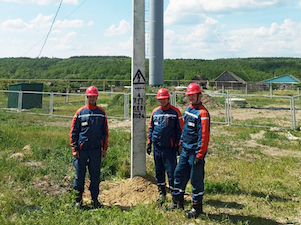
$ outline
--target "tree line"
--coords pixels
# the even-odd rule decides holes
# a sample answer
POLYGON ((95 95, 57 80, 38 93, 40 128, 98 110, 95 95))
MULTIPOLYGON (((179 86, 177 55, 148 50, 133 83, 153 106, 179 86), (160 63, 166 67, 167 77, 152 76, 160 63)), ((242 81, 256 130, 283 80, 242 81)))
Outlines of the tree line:
MULTIPOLYGON (((124 56, 76 56, 65 59, 55 58, 0 58, 0 79, 105 79, 130 80, 131 76, 131 58, 124 56)), ((212 60, 194 59, 164 59, 164 80, 191 80, 195 75, 199 75, 203 78, 208 79, 212 81, 218 77, 223 71, 227 70, 232 72, 247 82, 256 82, 288 74, 292 75, 299 79, 301 78, 301 58, 232 58, 228 59, 216 59, 212 60)), ((146 61, 146 78, 148 78, 148 58, 146 61)))

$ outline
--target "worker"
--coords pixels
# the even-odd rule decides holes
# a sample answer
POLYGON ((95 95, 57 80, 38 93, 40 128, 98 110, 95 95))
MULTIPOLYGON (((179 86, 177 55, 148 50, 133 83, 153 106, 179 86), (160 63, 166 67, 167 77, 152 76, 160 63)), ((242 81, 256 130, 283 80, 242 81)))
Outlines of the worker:
POLYGON ((147 147, 147 153, 150 155, 153 146, 154 151, 155 175, 159 193, 159 197, 157 201, 162 205, 166 199, 166 177, 165 173, 167 173, 169 186, 170 190, 173 190, 174 178, 174 172, 177 162, 177 153, 179 149, 180 139, 183 126, 183 122, 182 115, 179 109, 175 107, 170 104, 170 96, 168 90, 164 88, 162 88, 157 91, 157 98, 159 102, 160 106, 156 107, 152 112, 149 122, 148 130, 147 147))
POLYGON ((84 190, 86 168, 87 166, 90 176, 90 185, 89 189, 91 193, 91 205, 95 208, 99 208, 103 206, 98 200, 100 179, 101 163, 101 158, 105 158, 108 146, 108 129, 107 118, 104 109, 96 105, 96 102, 98 98, 98 91, 95 86, 91 86, 86 89, 87 104, 76 111, 71 124, 70 137, 70 141, 73 157, 73 162, 76 172, 73 188, 76 193, 75 205, 81 207, 83 206, 82 197, 84 190))
POLYGON ((182 151, 174 175, 174 190, 172 194, 173 205, 169 208, 173 209, 177 208, 184 209, 183 203, 186 186, 190 178, 192 186, 192 206, 190 210, 186 212, 186 218, 197 218, 203 211, 202 201, 204 193, 204 176, 205 158, 209 143, 210 135, 210 116, 208 111, 202 103, 202 91, 200 86, 196 83, 190 83, 187 88, 186 93, 190 102, 190 104, 186 110, 184 116, 184 125, 181 140, 182 151))

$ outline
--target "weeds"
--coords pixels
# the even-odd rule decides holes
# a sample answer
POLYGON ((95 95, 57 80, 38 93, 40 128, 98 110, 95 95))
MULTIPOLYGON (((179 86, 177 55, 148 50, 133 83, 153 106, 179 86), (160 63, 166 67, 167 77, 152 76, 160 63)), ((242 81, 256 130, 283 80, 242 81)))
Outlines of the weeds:
MULTIPOLYGON (((264 134, 261 138, 253 140, 250 134, 257 134, 264 128, 212 125, 211 141, 206 159, 206 165, 204 205, 205 215, 200 216, 197 220, 186 220, 182 211, 167 212, 154 203, 125 207, 115 205, 95 210, 81 210, 73 207, 74 195, 71 191, 74 174, 71 151, 69 144, 69 135, 70 123, 69 119, 42 117, 36 115, 16 114, 5 114, 0 112, 0 224, 6 225, 11 224, 134 224, 264 224, 282 224, 287 223, 300 224, 300 202, 301 194, 300 165, 301 161, 300 150, 300 142, 288 140, 283 133, 264 129, 264 134), (10 157, 15 153, 24 153, 23 158, 16 158, 10 157), (29 145, 31 154, 25 154, 24 145, 29 145), (257 143, 253 146, 245 146, 248 141, 257 143)), ((102 160, 102 171, 101 175, 103 180, 116 180, 128 178, 130 174, 130 133, 117 129, 110 129, 109 146, 106 158, 102 160)), ((154 173, 153 158, 147 155, 147 172, 153 177, 154 173)), ((185 209, 190 209, 191 185, 188 183, 185 209)), ((168 194, 168 205, 171 200, 168 194)))

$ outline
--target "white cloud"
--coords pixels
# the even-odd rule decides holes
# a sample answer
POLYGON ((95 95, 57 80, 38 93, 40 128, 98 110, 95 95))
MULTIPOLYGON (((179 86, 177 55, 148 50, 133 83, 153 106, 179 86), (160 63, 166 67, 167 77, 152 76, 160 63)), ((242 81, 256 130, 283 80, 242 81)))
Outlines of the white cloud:
POLYGON ((164 13, 164 20, 166 25, 172 24, 187 23, 188 20, 191 24, 194 20, 194 23, 198 23, 201 17, 208 17, 207 13, 229 14, 229 13, 250 11, 251 10, 265 8, 273 6, 289 4, 289 1, 273 0, 234 0, 230 1, 220 0, 195 0, 191 1, 175 0, 170 0, 165 12, 164 13))
POLYGON ((73 40, 77 37, 77 33, 75 32, 71 32, 69 33, 62 38, 60 40, 60 44, 55 47, 58 50, 70 49, 74 48, 74 45, 72 44, 73 40))
MULTIPOLYGON (((46 15, 38 14, 36 18, 32 19, 29 23, 25 22, 21 19, 13 19, 7 20, 2 23, 2 29, 5 31, 9 31, 22 32, 32 30, 49 29, 52 21, 53 15, 46 15)), ((77 28, 84 27, 85 25, 83 21, 78 19, 74 20, 66 20, 66 19, 62 21, 58 20, 54 23, 54 24, 52 29, 59 28, 65 28, 63 29, 70 28, 77 28)), ((90 25, 94 22, 89 21, 89 25, 90 25)))
POLYGON ((74 20, 66 20, 66 19, 62 21, 58 20, 55 23, 53 27, 56 28, 54 27, 65 28, 79 28, 85 26, 84 22, 83 21, 78 19, 74 20))
POLYGON ((257 29, 244 29, 232 31, 230 32, 230 36, 227 40, 233 51, 240 57, 254 57, 261 56, 266 57, 283 56, 295 56, 301 51, 301 47, 299 43, 301 42, 301 22, 294 22, 289 19, 285 19, 282 24, 272 23, 270 27, 261 27, 257 29))
POLYGON ((128 41, 124 42, 121 42, 118 44, 121 48, 126 49, 132 51, 133 41, 133 36, 131 36, 128 41))
POLYGON ((115 26, 115 24, 111 26, 111 27, 107 29, 104 35, 107 36, 115 36, 119 35, 126 34, 131 28, 130 24, 126 21, 125 20, 121 20, 118 27, 115 26))
POLYGON ((87 24, 87 26, 91 26, 95 24, 94 23, 93 21, 89 21, 87 24))
POLYGON ((31 25, 26 23, 21 19, 9 19, 11 20, 7 20, 2 23, 2 29, 5 31, 24 31, 32 29, 34 27, 31 25))
MULTIPOLYGON (((2 1, 14 3, 30 4, 47 5, 57 5, 61 2, 58 0, 2 0, 2 1)), ((78 0, 64 0, 63 3, 76 4, 78 4, 78 0)))

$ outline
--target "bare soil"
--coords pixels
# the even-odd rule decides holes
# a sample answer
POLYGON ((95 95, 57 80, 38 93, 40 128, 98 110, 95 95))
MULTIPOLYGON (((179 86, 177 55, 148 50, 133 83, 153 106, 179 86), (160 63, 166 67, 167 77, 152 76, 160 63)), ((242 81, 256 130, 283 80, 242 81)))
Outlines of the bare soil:
MULTIPOLYGON (((103 205, 107 206, 111 206, 113 205, 123 207, 129 207, 134 206, 138 204, 149 204, 154 201, 158 198, 158 194, 157 187, 153 182, 143 177, 138 176, 131 179, 120 180, 116 181, 102 181, 100 184, 100 191, 99 200, 103 205)), ((83 196, 83 201, 89 205, 90 199, 89 182, 87 179, 85 186, 85 190, 83 196)))

